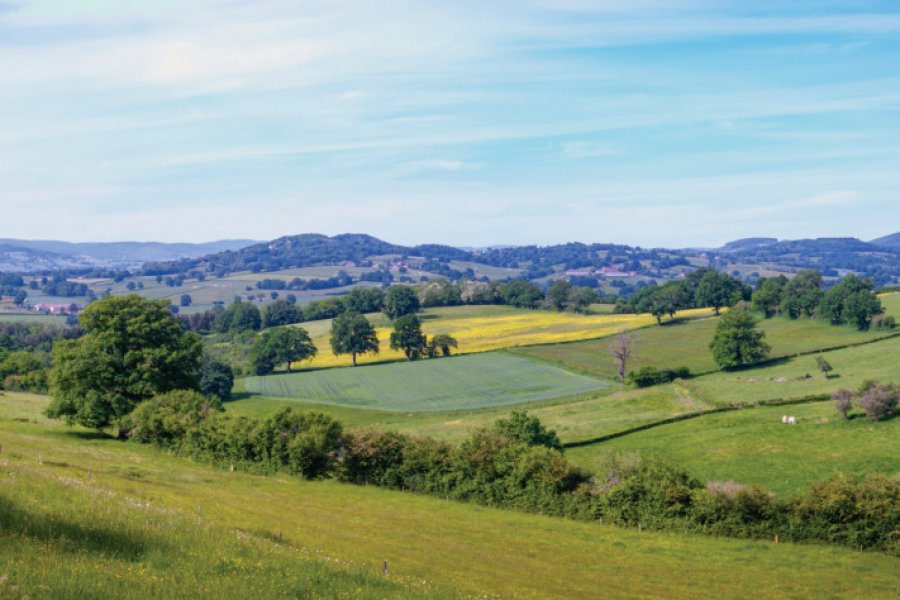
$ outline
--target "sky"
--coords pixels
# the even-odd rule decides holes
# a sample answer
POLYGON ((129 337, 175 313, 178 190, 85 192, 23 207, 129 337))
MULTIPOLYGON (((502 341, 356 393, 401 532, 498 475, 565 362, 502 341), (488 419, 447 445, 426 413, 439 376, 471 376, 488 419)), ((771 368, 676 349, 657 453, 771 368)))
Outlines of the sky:
POLYGON ((301 233, 368 233, 398 244, 443 243, 461 246, 609 242, 648 246, 715 246, 740 237, 880 237, 900 229, 900 2, 859 0, 534 0, 508 1, 126 0, 0 0, 0 237, 80 241, 266 239, 301 233))

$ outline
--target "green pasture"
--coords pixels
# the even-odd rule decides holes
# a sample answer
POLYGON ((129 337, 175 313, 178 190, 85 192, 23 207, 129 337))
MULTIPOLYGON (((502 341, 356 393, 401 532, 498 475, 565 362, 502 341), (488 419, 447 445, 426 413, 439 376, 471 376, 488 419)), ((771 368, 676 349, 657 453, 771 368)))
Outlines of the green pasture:
POLYGON ((718 372, 685 382, 685 386, 697 397, 711 404, 729 404, 735 402, 752 402, 785 398, 796 398, 816 394, 827 394, 839 388, 857 389, 865 380, 875 379, 887 382, 900 383, 900 336, 869 344, 827 352, 821 354, 834 369, 827 377, 818 370, 815 354, 788 359, 761 367, 729 372, 718 372))
MULTIPOLYGON (((718 322, 716 318, 680 320, 629 332, 633 342, 634 354, 628 365, 629 372, 647 366, 659 368, 674 368, 685 366, 695 373, 704 373, 717 370, 708 347, 718 322)), ((772 348, 771 357, 777 357, 874 340, 887 336, 890 332, 874 330, 860 331, 851 327, 835 327, 822 320, 804 319, 793 320, 776 317, 771 319, 761 319, 759 324, 772 348)), ((609 338, 595 340, 512 349, 513 352, 561 364, 571 368, 605 378, 615 377, 617 367, 609 353, 609 338)), ((885 303, 890 310, 900 309, 900 302, 892 297, 885 303)))
POLYGON ((503 353, 485 353, 421 361, 362 366, 355 368, 331 369, 248 378, 244 380, 244 390, 269 397, 289 398, 295 402, 315 403, 413 412, 443 410, 466 410, 532 402, 602 390, 610 386, 609 382, 573 373, 549 364, 503 353))
MULTIPOLYGON (((556 430, 563 442, 576 442, 626 430, 681 414, 694 412, 712 407, 692 398, 682 389, 673 385, 668 385, 638 390, 606 390, 533 403, 467 410, 419 412, 384 411, 333 405, 315 405, 315 410, 331 415, 351 427, 368 426, 415 435, 422 435, 457 442, 469 435, 477 428, 490 426, 496 419, 505 418, 512 409, 526 410, 537 417, 547 426, 556 430)), ((291 399, 238 394, 238 399, 227 403, 226 411, 253 417, 264 417, 283 407, 292 405, 291 399)))
POLYGON ((66 322, 66 317, 61 315, 46 315, 39 313, 10 313, 0 312, 0 323, 20 323, 63 326, 66 322))
MULTIPOLYGON (((822 545, 799 545, 631 530, 474 506, 400 492, 328 482, 307 482, 288 476, 263 477, 215 469, 153 449, 73 428, 0 418, 3 449, 0 458, 0 568, 4 596, 121 598, 136 597, 321 597, 350 598, 465 597, 568 598, 602 597, 647 598, 745 597, 750 598, 896 597, 900 576, 897 558, 822 545), (386 559, 390 570, 380 575, 386 559)), ((0 407, 18 403, 18 395, 0 396, 0 407)))
POLYGON ((588 470, 596 468, 601 455, 611 451, 634 451, 662 456, 685 468, 702 480, 733 481, 745 484, 761 484, 780 494, 792 494, 805 491, 814 483, 841 472, 854 475, 871 472, 900 474, 900 418, 875 423, 856 410, 848 421, 836 412, 830 401, 794 405, 751 408, 709 415, 656 427, 590 446, 568 449, 565 455, 588 470), (798 425, 786 425, 781 422, 782 415, 797 416, 798 425))

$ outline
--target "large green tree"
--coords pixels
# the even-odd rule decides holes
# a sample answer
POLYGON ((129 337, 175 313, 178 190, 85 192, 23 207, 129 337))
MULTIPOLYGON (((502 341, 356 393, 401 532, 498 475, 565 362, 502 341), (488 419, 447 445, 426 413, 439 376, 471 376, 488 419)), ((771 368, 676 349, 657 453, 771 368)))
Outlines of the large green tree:
POLYGON ((414 313, 418 311, 420 307, 420 302, 415 289, 406 285, 396 285, 389 288, 384 298, 383 312, 392 320, 405 315, 414 313))
POLYGON ((287 325, 302 322, 304 318, 302 310, 294 304, 285 299, 278 299, 267 305, 263 314, 263 324, 265 328, 287 325))
POLYGON ((286 364, 287 371, 291 373, 291 364, 314 358, 317 354, 317 349, 306 330, 299 327, 277 327, 268 330, 258 335, 251 350, 252 364, 257 375, 265 375, 271 373, 278 364, 286 364))
POLYGON ((424 351, 426 346, 426 337, 422 332, 420 320, 414 315, 405 315, 398 318, 394 323, 394 330, 390 336, 390 347, 395 350, 399 350, 403 351, 407 361, 420 357, 424 351))
POLYGON ((379 343, 375 329, 365 316, 352 311, 348 311, 334 318, 331 331, 331 346, 335 355, 350 354, 353 366, 357 366, 357 355, 369 353, 377 354, 379 350, 379 343))
POLYGON ((553 283, 548 290, 546 300, 549 307, 559 311, 564 310, 569 301, 573 286, 567 280, 561 279, 553 283))
POLYGON ((714 307, 715 314, 719 315, 720 307, 732 305, 739 297, 741 284, 731 276, 714 270, 706 272, 697 285, 694 296, 694 301, 697 307, 714 307))
POLYGON ((744 309, 732 309, 719 320, 710 348, 717 365, 721 368, 733 368, 758 362, 766 358, 771 348, 764 340, 765 334, 757 329, 757 322, 753 315, 744 309))
POLYGON ((197 389, 202 346, 202 342, 195 334, 185 331, 171 313, 167 300, 151 301, 134 294, 106 298, 90 304, 80 316, 79 324, 87 333, 79 339, 58 341, 54 346, 49 388, 53 399, 47 410, 48 416, 89 427, 100 428, 110 425, 131 412, 137 404, 157 394, 178 389, 197 389))

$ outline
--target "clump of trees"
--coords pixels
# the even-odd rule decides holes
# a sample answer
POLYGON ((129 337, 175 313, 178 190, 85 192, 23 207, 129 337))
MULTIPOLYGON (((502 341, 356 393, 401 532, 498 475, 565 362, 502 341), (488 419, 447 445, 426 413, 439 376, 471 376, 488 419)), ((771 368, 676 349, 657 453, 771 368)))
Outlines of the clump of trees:
POLYGON ((752 307, 768 318, 780 313, 792 319, 803 317, 813 318, 817 316, 826 319, 833 325, 852 325, 863 331, 873 325, 879 328, 888 329, 893 327, 893 320, 889 317, 881 317, 883 308, 874 290, 874 280, 862 279, 855 275, 847 275, 843 280, 826 291, 822 290, 822 276, 818 270, 801 270, 790 280, 783 276, 760 280, 752 297, 752 307))
POLYGON ((659 286, 647 286, 640 289, 629 299, 622 299, 617 302, 616 312, 649 313, 656 317, 658 323, 662 324, 663 317, 668 316, 672 321, 678 311, 693 308, 712 307, 718 315, 722 307, 730 306, 742 300, 749 300, 751 292, 748 288, 729 275, 709 268, 703 268, 695 270, 680 281, 671 281, 659 286))

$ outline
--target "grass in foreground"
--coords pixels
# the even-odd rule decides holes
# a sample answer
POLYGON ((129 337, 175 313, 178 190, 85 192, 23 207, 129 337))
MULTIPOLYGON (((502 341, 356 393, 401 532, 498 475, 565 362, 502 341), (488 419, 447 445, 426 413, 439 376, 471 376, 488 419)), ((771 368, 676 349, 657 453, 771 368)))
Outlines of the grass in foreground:
POLYGON ((307 402, 403 411, 463 410, 532 402, 608 389, 611 383, 567 371, 550 364, 504 353, 495 352, 412 362, 395 363, 354 368, 334 369, 246 378, 242 384, 247 391, 270 397, 290 398, 294 402, 307 402))
POLYGON ((746 484, 761 484, 780 494, 791 494, 805 491, 814 483, 839 473, 855 474, 871 472, 900 473, 900 418, 877 423, 861 416, 846 421, 835 411, 831 401, 799 405, 766 407, 715 414, 653 428, 595 445, 567 450, 566 456, 587 469, 595 469, 600 455, 611 450, 648 452, 664 456, 687 469, 701 480, 733 481, 746 484), (784 414, 797 416, 800 424, 792 426, 781 423, 784 414))
POLYGON ((402 493, 326 482, 306 482, 287 477, 260 477, 219 471, 156 451, 53 426, 0 420, 4 446, 0 475, 0 497, 33 519, 26 536, 6 528, 2 535, 15 542, 0 544, 0 569, 27 591, 41 597, 221 596, 396 597, 448 594, 531 598, 636 597, 678 598, 713 597, 894 597, 900 581, 896 558, 826 546, 780 544, 628 530, 465 505, 402 493), (384 558, 389 560, 390 575, 383 584, 379 574, 384 558), (45 524, 61 523, 66 526, 48 531, 45 524), (31 544, 24 553, 20 541, 31 544))

